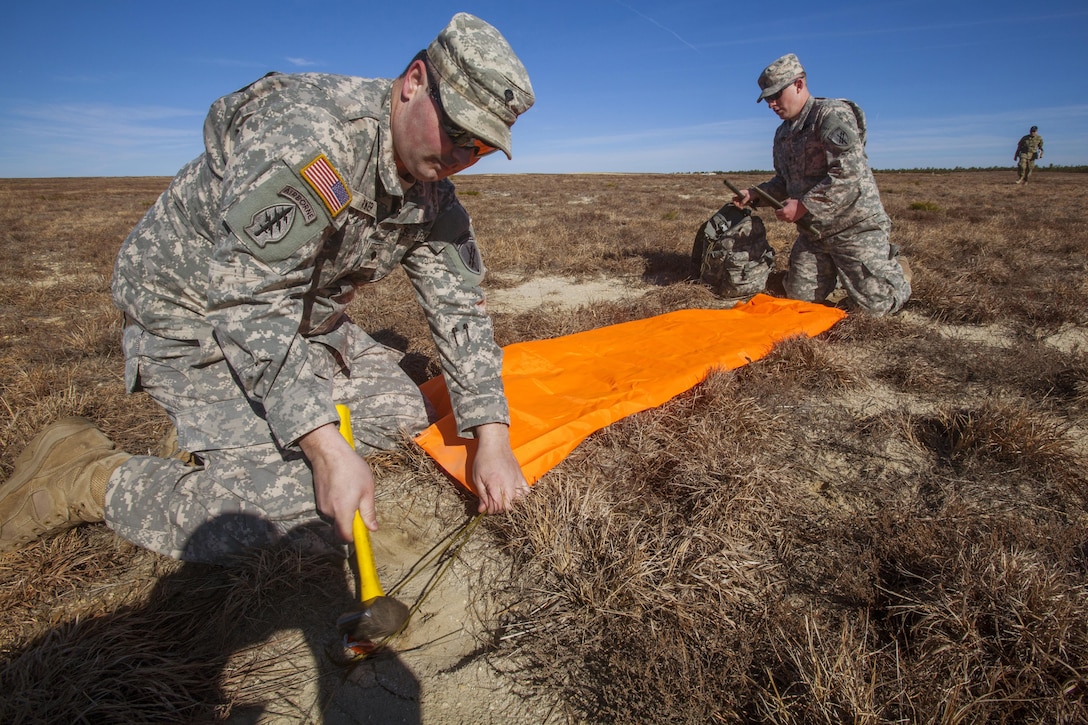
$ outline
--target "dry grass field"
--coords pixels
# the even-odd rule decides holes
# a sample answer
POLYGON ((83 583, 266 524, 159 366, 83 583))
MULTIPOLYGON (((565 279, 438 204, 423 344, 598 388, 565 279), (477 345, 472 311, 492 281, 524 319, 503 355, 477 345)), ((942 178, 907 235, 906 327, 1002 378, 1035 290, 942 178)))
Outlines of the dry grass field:
MULTIPOLYGON (((525 504, 509 515, 486 518, 400 641, 354 668, 334 665, 335 616, 351 606, 353 587, 343 564, 289 551, 256 552, 233 569, 183 565, 136 548, 99 526, 80 527, 0 558, 0 723, 263 722, 570 723, 1088 723, 1088 227, 1082 213, 1088 174, 1039 170, 1031 186, 1017 188, 1011 171, 877 173, 883 199, 914 272, 914 296, 902 313, 885 319, 851 315, 819 338, 787 341, 765 358, 731 373, 717 373, 683 396, 595 433, 538 484, 525 504)), ((722 306, 707 290, 687 279, 695 230, 727 199, 721 177, 708 175, 481 176, 456 181, 483 247, 499 344, 555 336, 689 307, 722 306), (541 278, 564 280, 570 291, 531 299, 516 294, 541 278)), ((111 268, 119 243, 168 182, 167 178, 0 180, 0 479, 33 433, 60 415, 86 415, 129 452, 149 451, 167 428, 167 419, 146 396, 123 394, 120 320, 109 299, 111 268)), ((382 579, 400 582, 416 560, 471 517, 469 501, 412 444, 377 459, 382 579)), ((404 367, 420 382, 437 373, 434 349, 403 274, 361 291, 351 310, 376 338, 405 352, 404 367)), ((793 229, 760 211, 783 269, 793 229)), ((733 183, 748 185, 766 177, 737 173, 733 183)))

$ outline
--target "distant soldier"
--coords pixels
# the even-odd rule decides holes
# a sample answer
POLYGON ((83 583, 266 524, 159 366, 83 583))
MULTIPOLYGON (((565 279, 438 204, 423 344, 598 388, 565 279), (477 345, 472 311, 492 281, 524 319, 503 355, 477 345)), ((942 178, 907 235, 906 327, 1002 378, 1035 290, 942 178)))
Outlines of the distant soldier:
POLYGON ((417 433, 429 423, 427 404, 417 386, 399 366, 400 353, 377 342, 345 314, 357 288, 402 269, 412 284, 437 346, 460 435, 477 439, 478 449, 472 467, 481 512, 502 512, 530 490, 509 443, 509 414, 501 377, 502 359, 480 285, 484 272, 470 219, 448 178, 498 149, 510 156, 512 124, 535 101, 527 71, 498 30, 474 16, 459 13, 396 79, 367 79, 325 74, 269 75, 213 104, 204 126, 205 153, 186 165, 122 245, 115 268, 112 297, 124 314, 125 383, 130 391, 143 390, 162 406, 176 426, 177 449, 133 456, 119 449, 86 418, 62 418, 30 441, 0 493, 0 553, 81 522, 102 522, 131 542, 166 555, 215 563, 247 548, 269 546, 298 529, 350 541, 355 513, 375 529, 374 474, 362 455, 395 446, 401 432, 417 433), (352 409, 358 454, 340 434, 336 403, 352 409))
POLYGON ((1043 158, 1043 138, 1038 134, 1038 126, 1032 126, 1028 135, 1023 136, 1019 141, 1014 156, 1014 160, 1018 161, 1018 169, 1019 175, 1016 185, 1027 183, 1035 167, 1035 160, 1043 158))
MULTIPOLYGON (((884 210, 865 152, 865 118, 860 108, 851 101, 811 97, 804 70, 795 54, 787 54, 765 68, 757 81, 762 91, 756 102, 763 101, 783 120, 776 133, 773 150, 775 177, 758 187, 784 205, 774 213, 782 221, 798 223, 799 234, 791 250, 785 286, 788 298, 822 302, 840 283, 854 304, 873 315, 891 314, 901 309, 911 295, 911 285, 898 256, 898 248, 888 242, 892 224, 884 210)), ((737 207, 759 202, 759 195, 748 188, 733 198, 737 207)))

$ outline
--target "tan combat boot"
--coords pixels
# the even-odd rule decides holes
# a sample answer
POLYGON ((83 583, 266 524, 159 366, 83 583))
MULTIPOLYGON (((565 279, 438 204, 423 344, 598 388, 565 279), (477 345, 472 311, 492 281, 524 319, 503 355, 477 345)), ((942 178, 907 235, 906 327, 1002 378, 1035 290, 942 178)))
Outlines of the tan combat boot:
POLYGON ((904 278, 908 284, 912 282, 913 276, 913 272, 908 260, 904 256, 900 256, 897 258, 901 267, 904 278))
POLYGON ((16 549, 46 534, 70 528, 85 522, 90 523, 103 521, 106 488, 112 471, 132 456, 122 451, 86 418, 64 416, 35 436, 16 460, 11 478, 0 486, 0 552, 16 549))

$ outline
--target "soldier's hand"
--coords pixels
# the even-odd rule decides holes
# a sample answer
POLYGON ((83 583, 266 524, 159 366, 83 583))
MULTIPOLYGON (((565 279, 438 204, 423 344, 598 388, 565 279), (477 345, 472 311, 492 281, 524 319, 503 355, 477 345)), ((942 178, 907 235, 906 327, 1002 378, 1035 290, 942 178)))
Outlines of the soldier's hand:
POLYGON ((782 208, 775 211, 776 217, 780 220, 791 223, 797 222, 807 213, 807 209, 801 201, 792 198, 785 201, 782 208))
POLYGON ((510 445, 508 425, 500 423, 488 423, 476 427, 477 448, 472 471, 472 479, 479 497, 478 512, 492 514, 506 511, 519 499, 529 493, 529 487, 510 445))
POLYGON ((743 208, 751 203, 752 196, 749 189, 742 189, 739 194, 735 195, 732 200, 734 205, 739 208, 743 208))
POLYGON ((367 528, 373 531, 378 529, 374 500, 374 480, 372 471, 364 459, 353 450, 340 434, 338 425, 330 423, 317 429, 302 437, 299 442, 312 470, 315 500, 318 512, 333 521, 338 536, 345 542, 353 540, 352 527, 355 511, 359 511, 367 528))

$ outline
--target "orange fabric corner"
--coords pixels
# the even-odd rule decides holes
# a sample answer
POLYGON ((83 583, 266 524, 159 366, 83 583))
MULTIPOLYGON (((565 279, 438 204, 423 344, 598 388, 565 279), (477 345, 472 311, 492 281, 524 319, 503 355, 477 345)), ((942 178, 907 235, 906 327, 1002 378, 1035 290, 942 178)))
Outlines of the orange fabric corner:
MULTIPOLYGON (((698 384, 715 368, 734 369, 767 355, 778 341, 799 335, 814 336, 827 330, 847 314, 838 309, 816 304, 759 295, 729 310, 688 309, 556 338, 512 344, 504 348, 503 379, 511 415, 510 433, 513 450, 529 483, 533 484, 592 433, 631 414, 657 406, 698 384)), ((416 442, 453 478, 474 492, 470 475, 475 441, 458 437, 449 399, 442 375, 425 382, 420 389, 437 409, 440 419, 416 437, 416 442)))

